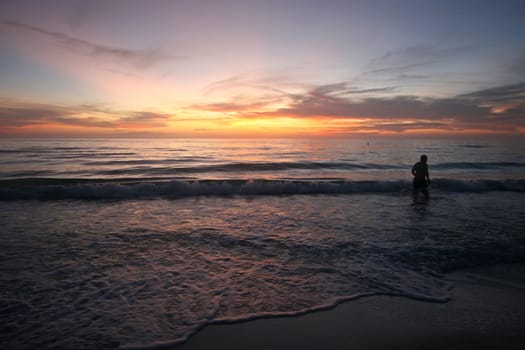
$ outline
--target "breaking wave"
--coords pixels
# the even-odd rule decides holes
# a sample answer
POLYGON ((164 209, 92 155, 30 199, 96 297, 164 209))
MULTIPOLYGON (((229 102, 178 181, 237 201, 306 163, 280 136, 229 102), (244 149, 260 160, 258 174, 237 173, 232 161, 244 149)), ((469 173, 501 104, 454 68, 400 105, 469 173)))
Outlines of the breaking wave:
MULTIPOLYGON (((366 193, 389 194, 406 194, 411 192, 411 182, 406 180, 384 181, 362 181, 340 180, 336 181, 294 180, 190 180, 186 181, 180 180, 139 179, 114 180, 102 179, 97 180, 77 179, 61 179, 27 178, 21 179, 0 181, 0 200, 45 200, 78 199, 94 200, 99 199, 134 199, 165 198, 174 199, 184 197, 200 196, 259 195, 296 195, 329 194, 362 194, 366 193)), ((442 178, 432 180, 432 191, 451 192, 481 192, 498 191, 525 192, 525 179, 493 180, 459 180, 442 178)))

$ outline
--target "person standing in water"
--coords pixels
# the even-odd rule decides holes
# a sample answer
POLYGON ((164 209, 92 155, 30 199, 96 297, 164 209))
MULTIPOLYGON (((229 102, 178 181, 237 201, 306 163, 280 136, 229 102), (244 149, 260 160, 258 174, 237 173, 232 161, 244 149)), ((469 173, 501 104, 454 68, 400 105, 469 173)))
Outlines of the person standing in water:
POLYGON ((413 196, 417 195, 420 192, 422 192, 426 198, 429 198, 428 186, 430 185, 430 181, 427 163, 427 159, 428 159, 426 155, 422 155, 419 162, 414 165, 411 171, 414 177, 413 182, 413 196))

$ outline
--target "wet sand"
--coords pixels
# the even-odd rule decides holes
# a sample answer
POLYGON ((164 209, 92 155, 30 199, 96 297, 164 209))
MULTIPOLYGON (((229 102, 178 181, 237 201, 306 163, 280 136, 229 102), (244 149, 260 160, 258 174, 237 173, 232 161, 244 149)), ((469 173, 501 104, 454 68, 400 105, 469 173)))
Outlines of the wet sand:
POLYGON ((292 317, 262 319, 234 324, 209 325, 176 349, 180 350, 233 349, 368 349, 523 349, 525 345, 525 264, 515 264, 480 268, 451 273, 445 277, 454 284, 449 303, 433 303, 392 296, 377 296, 365 297, 342 304, 330 310, 292 317))

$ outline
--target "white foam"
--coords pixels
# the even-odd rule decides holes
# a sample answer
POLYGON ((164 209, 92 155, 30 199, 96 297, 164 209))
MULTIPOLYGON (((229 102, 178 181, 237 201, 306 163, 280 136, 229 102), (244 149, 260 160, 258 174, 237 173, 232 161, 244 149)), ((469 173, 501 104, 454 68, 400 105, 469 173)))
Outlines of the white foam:
MULTIPOLYGON (((59 180, 50 182, 46 180, 35 180, 28 185, 25 181, 4 183, 0 188, 0 200, 39 199, 43 200, 52 199, 126 199, 139 198, 143 199, 163 197, 170 198, 210 195, 284 195, 307 194, 350 194, 371 193, 400 194, 409 193, 412 184, 407 180, 377 181, 315 181, 269 180, 242 180, 158 181, 144 180, 119 182, 104 180, 87 182, 79 180, 77 182, 65 179, 62 185, 59 180)), ((475 192, 500 191, 525 192, 525 180, 474 180, 470 181, 441 178, 432 180, 432 190, 450 192, 475 192)))

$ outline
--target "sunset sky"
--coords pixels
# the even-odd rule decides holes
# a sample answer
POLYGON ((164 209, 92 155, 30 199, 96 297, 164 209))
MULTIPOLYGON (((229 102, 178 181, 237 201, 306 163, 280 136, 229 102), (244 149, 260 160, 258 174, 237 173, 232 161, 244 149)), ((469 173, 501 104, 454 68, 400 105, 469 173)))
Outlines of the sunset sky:
POLYGON ((0 136, 99 137, 183 137, 401 135, 525 134, 525 1, 444 0, 430 1, 362 0, 186 0, 49 0, 45 1, 1 0, 0 5, 0 136))

